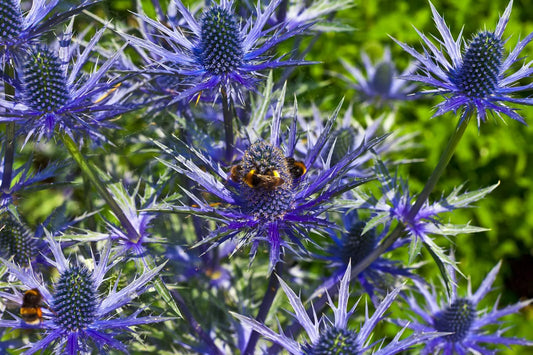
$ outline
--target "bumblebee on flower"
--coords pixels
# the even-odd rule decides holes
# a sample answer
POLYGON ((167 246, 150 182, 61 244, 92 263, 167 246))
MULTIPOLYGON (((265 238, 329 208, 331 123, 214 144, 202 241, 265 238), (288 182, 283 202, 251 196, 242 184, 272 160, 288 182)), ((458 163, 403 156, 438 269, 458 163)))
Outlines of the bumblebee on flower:
POLYGON ((211 204, 195 196, 193 192, 185 191, 194 202, 195 207, 171 205, 167 207, 176 212, 193 214, 210 218, 215 217, 220 224, 200 244, 213 242, 217 245, 229 239, 237 239, 236 249, 251 243, 251 258, 253 259, 261 242, 266 242, 270 247, 270 271, 275 266, 285 248, 295 253, 307 253, 302 241, 309 238, 309 233, 314 230, 319 231, 329 228, 336 228, 334 223, 328 220, 323 214, 336 208, 332 201, 346 191, 352 189, 369 180, 354 178, 346 180, 346 175, 360 155, 379 142, 380 138, 362 144, 334 164, 324 164, 321 170, 307 169, 315 164, 316 160, 328 155, 323 153, 327 146, 326 142, 331 132, 340 108, 340 104, 325 125, 320 135, 309 148, 305 157, 299 158, 294 157, 297 140, 296 116, 292 121, 286 137, 281 137, 281 112, 274 113, 269 141, 259 138, 246 149, 240 161, 229 168, 225 169, 201 152, 193 148, 189 148, 191 159, 176 154, 167 147, 160 144, 162 148, 176 159, 177 163, 162 161, 165 165, 197 182, 202 188, 218 199, 220 203, 211 204), (201 167, 194 162, 201 162, 201 167))

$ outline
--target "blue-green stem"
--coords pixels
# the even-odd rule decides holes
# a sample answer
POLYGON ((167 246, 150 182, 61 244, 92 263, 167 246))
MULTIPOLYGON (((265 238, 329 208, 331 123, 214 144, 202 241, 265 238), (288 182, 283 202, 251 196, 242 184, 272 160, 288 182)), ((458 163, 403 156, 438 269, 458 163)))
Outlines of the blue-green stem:
MULTIPOLYGON (((280 285, 279 281, 278 276, 280 277, 283 270, 282 265, 282 261, 279 261, 275 267, 275 271, 271 273, 268 285, 257 315, 256 320, 261 323, 264 323, 274 299, 276 295, 280 285)), ((246 355, 252 355, 255 353, 255 349, 257 342, 259 338, 259 333, 255 331, 252 331, 244 352, 241 354, 246 355)))
POLYGON ((97 191, 113 212, 118 219, 123 228, 125 229, 129 237, 133 241, 138 241, 141 237, 138 232, 133 226, 113 197, 109 191, 105 186, 104 182, 102 182, 96 173, 96 169, 92 167, 89 161, 85 159, 78 148, 78 146, 68 134, 61 134, 61 140, 86 177, 90 180, 97 191))
POLYGON ((187 307, 185 302, 177 290, 172 290, 171 293, 181 310, 184 318, 193 330, 204 343, 210 350, 210 354, 217 355, 224 355, 216 345, 211 337, 203 330, 201 326, 193 316, 191 311, 187 307))
MULTIPOLYGON (((15 146, 15 122, 6 122, 6 130, 4 154, 4 162, 2 180, 0 188, 3 193, 9 193, 12 180, 14 158, 15 146)), ((14 97, 15 91, 14 87, 5 81, 4 82, 4 87, 5 99, 9 100, 14 97)), ((6 63, 4 70, 4 73, 9 77, 14 77, 14 68, 10 63, 6 63)))
POLYGON ((226 152, 225 157, 227 162, 231 162, 233 155, 234 138, 233 127, 233 106, 231 97, 228 97, 226 93, 223 91, 222 100, 224 127, 225 134, 226 152))

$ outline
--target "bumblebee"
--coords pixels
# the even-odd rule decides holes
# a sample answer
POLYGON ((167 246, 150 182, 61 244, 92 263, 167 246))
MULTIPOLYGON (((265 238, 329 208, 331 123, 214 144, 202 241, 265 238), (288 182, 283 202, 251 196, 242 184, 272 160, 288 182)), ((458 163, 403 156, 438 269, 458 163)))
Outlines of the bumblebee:
POLYGON ((290 172, 294 180, 298 179, 306 173, 307 169, 304 163, 299 161, 297 161, 293 158, 291 157, 285 157, 290 172))
MULTIPOLYGON (((231 167, 230 174, 230 179, 236 183, 243 182, 251 188, 260 188, 268 190, 272 190, 286 182, 280 175, 279 170, 272 170, 268 171, 264 174, 259 174, 254 168, 245 174, 241 165, 238 164, 231 167)), ((294 180, 298 179, 307 172, 305 164, 290 157, 287 157, 286 160, 288 169, 291 175, 294 180)))
POLYGON ((20 309, 20 315, 23 320, 28 324, 39 324, 42 320, 42 309, 41 311, 42 295, 38 289, 34 288, 26 291, 23 296, 23 300, 22 305, 20 309))
POLYGON ((276 170, 269 171, 267 174, 257 174, 255 169, 251 169, 245 176, 243 180, 249 187, 254 188, 262 188, 267 190, 271 190, 283 184, 284 182, 283 178, 281 178, 278 171, 276 170))

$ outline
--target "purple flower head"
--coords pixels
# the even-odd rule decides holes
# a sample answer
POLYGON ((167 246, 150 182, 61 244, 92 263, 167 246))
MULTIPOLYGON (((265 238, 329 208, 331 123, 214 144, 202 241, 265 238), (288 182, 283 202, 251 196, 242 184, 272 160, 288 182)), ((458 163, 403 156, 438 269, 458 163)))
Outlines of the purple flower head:
MULTIPOLYGON (((343 214, 342 220, 345 230, 339 238, 334 234, 330 234, 333 242, 327 249, 328 255, 316 257, 331 261, 331 265, 335 268, 333 274, 319 287, 315 293, 317 295, 335 284, 341 278, 350 262, 355 265, 361 261, 376 248, 379 243, 388 232, 388 227, 378 234, 376 230, 372 229, 363 233, 365 226, 365 222, 359 219, 356 211, 352 210, 343 214)), ((363 287, 365 291, 371 298, 375 305, 378 303, 378 294, 385 294, 392 289, 399 286, 400 277, 405 277, 412 278, 417 276, 411 273, 411 269, 402 267, 399 262, 393 261, 387 258, 379 257, 356 277, 363 287)), ((393 250, 407 243, 407 240, 398 240, 390 247, 388 251, 393 250)))
POLYGON ((138 15, 149 28, 158 29, 158 35, 144 35, 143 39, 124 34, 132 45, 148 53, 151 62, 157 64, 146 67, 146 71, 151 72, 157 77, 170 77, 169 83, 180 81, 183 85, 168 87, 163 95, 169 95, 173 97, 168 104, 184 100, 200 99, 215 100, 222 93, 225 97, 236 96, 243 100, 243 89, 254 90, 261 71, 278 67, 304 64, 304 61, 275 59, 269 53, 281 42, 304 31, 310 25, 304 25, 289 29, 282 26, 272 28, 264 27, 282 0, 272 1, 266 8, 256 7, 255 16, 247 19, 240 19, 233 10, 233 1, 223 0, 218 3, 213 2, 209 7, 203 9, 199 20, 178 0, 173 0, 175 6, 185 21, 180 27, 176 27, 175 22, 171 21, 166 25, 141 14, 138 15), (188 34, 184 34, 184 29, 188 30, 188 34))
POLYGON ((417 85, 411 84, 406 80, 401 78, 412 74, 416 67, 413 63, 399 75, 395 64, 391 58, 390 50, 387 46, 384 51, 383 58, 375 64, 372 63, 366 53, 362 52, 361 56, 366 74, 362 72, 359 68, 353 66, 344 60, 340 61, 353 78, 344 78, 352 88, 358 91, 360 101, 367 105, 375 105, 379 107, 386 105, 392 106, 398 101, 406 101, 415 97, 411 96, 417 85))
POLYGON ((358 332, 348 328, 348 321, 354 312, 357 305, 357 302, 351 310, 348 310, 348 301, 350 297, 349 284, 351 265, 350 263, 340 282, 338 303, 336 307, 328 294, 329 303, 334 315, 334 321, 324 318, 318 319, 316 313, 310 318, 300 298, 289 287, 283 280, 279 279, 282 287, 294 311, 296 318, 308 336, 308 340, 302 344, 287 336, 283 332, 279 334, 253 319, 234 313, 232 315, 267 339, 280 345, 292 355, 341 354, 351 354, 356 355, 371 352, 380 355, 388 355, 395 354, 408 349, 415 345, 433 338, 439 333, 431 332, 421 333, 399 340, 405 328, 399 332, 389 344, 379 349, 374 348, 377 342, 370 343, 368 340, 374 328, 383 318, 384 314, 390 306, 400 291, 399 287, 387 295, 371 317, 365 314, 365 321, 358 332))
POLYGON ((420 74, 408 75, 403 78, 409 80, 421 82, 434 88, 423 92, 433 94, 441 94, 445 96, 445 100, 437 106, 437 110, 434 116, 439 116, 450 111, 456 112, 459 108, 463 109, 462 119, 475 111, 477 115, 478 126, 485 121, 488 112, 499 116, 504 115, 525 124, 524 119, 516 112, 516 108, 510 107, 506 103, 533 105, 533 98, 515 98, 513 94, 533 88, 532 84, 520 85, 519 80, 530 77, 533 72, 530 62, 515 71, 510 71, 511 65, 522 60, 519 56, 524 47, 533 39, 533 33, 529 34, 526 38, 519 42, 509 54, 505 56, 504 45, 506 41, 502 36, 509 19, 513 2, 511 0, 504 13, 500 18, 494 31, 481 31, 474 35, 471 40, 467 42, 463 39, 461 32, 455 40, 444 20, 438 13, 434 6, 430 3, 435 23, 443 40, 437 40, 437 45, 426 36, 417 30, 425 45, 423 53, 418 52, 410 46, 395 40, 403 49, 419 61, 420 74), (462 49, 462 45, 466 42, 466 47, 462 49))
MULTIPOLYGON (((330 164, 335 164, 364 141, 386 135, 386 138, 371 150, 358 157, 357 163, 348 175, 352 177, 366 178, 374 175, 372 163, 376 156, 385 161, 388 155, 409 149, 413 147, 414 134, 405 134, 401 135, 397 132, 389 133, 394 120, 394 114, 382 115, 376 119, 366 116, 364 125, 354 118, 352 106, 346 111, 341 121, 331 133, 321 158, 315 161, 315 168, 322 169, 328 160, 328 155, 331 150, 330 164)), ((313 118, 309 121, 299 117, 299 123, 303 130, 308 132, 308 140, 312 143, 317 141, 321 132, 325 129, 324 125, 327 121, 319 110, 313 106, 313 118)), ((298 142, 296 149, 299 153, 305 155, 310 146, 307 142, 298 142)), ((400 164, 406 161, 386 161, 385 164, 400 164)))
POLYGON ((71 21, 66 32, 58 43, 58 50, 43 45, 33 46, 28 49, 21 65, 20 82, 13 81, 16 91, 15 96, 9 100, 0 99, 0 105, 5 111, 0 119, 1 122, 12 121, 22 124, 22 131, 27 134, 27 139, 34 135, 39 139, 43 136, 50 138, 56 129, 76 138, 87 134, 94 138, 103 139, 99 129, 103 127, 112 127, 105 120, 132 109, 120 101, 127 92, 120 90, 120 77, 110 77, 108 71, 118 57, 118 53, 93 70, 90 74, 83 71, 84 66, 88 65, 95 48, 105 29, 99 30, 91 39, 82 50, 76 42, 71 41, 73 21, 71 21))
MULTIPOLYGON (((10 188, 6 191, 0 191, 0 209, 8 206, 13 203, 13 200, 16 199, 17 193, 23 191, 30 187, 37 188, 33 185, 55 176, 62 164, 48 164, 47 167, 39 171, 35 171, 33 165, 33 156, 30 155, 26 160, 23 165, 15 169, 12 173, 13 179, 12 178, 10 188)), ((4 159, 0 159, 0 176, 3 176, 4 172, 4 159)), ((0 156, 4 157, 4 149, 0 148, 0 156)), ((0 138, 4 139, 6 138, 2 137, 0 138)))
POLYGON ((147 289, 147 283, 158 274, 164 265, 145 272, 119 290, 116 283, 111 289, 100 289, 108 271, 119 263, 119 258, 110 259, 110 247, 108 243, 98 259, 93 255, 93 267, 90 268, 80 263, 73 264, 69 259, 65 258, 60 246, 51 235, 46 234, 46 240, 54 258, 47 261, 59 271, 59 277, 51 291, 41 276, 32 269, 23 269, 10 261, 0 258, 0 260, 7 268, 22 284, 21 289, 13 288, 13 293, 0 292, 0 297, 22 305, 25 290, 38 290, 42 298, 42 318, 33 322, 11 313, 12 320, 0 319, 0 327, 19 329, 34 329, 42 331, 43 337, 37 342, 26 345, 26 354, 33 354, 53 346, 61 353, 76 355, 81 352, 89 352, 93 349, 101 352, 108 347, 127 352, 127 347, 114 336, 133 326, 163 321, 168 319, 154 316, 138 317, 143 309, 139 309, 128 316, 117 318, 116 310, 127 305, 147 289))
POLYGON ((378 178, 381 184, 382 196, 378 199, 371 196, 358 195, 358 199, 363 201, 362 208, 367 208, 373 212, 372 219, 367 223, 365 230, 380 224, 389 225, 395 221, 400 222, 404 227, 411 242, 410 253, 410 260, 414 259, 420 246, 420 242, 424 243, 436 257, 437 261, 442 261, 449 265, 456 265, 446 254, 443 249, 434 242, 432 235, 454 236, 460 234, 480 232, 486 229, 468 225, 457 225, 440 223, 440 215, 461 208, 471 207, 473 203, 481 199, 496 188, 498 184, 474 191, 461 193, 463 186, 456 188, 447 196, 433 203, 426 201, 415 216, 411 216, 410 211, 415 202, 415 197, 410 194, 408 183, 397 176, 391 176, 382 163, 377 164, 378 178))
POLYGON ((28 47, 32 44, 38 41, 43 34, 52 30, 62 22, 87 8, 97 1, 83 1, 78 5, 66 11, 50 15, 59 2, 59 0, 37 0, 33 1, 31 9, 25 14, 21 11, 20 0, 3 0, 0 4, 0 63, 3 69, 5 63, 12 60, 16 63, 20 63, 24 56, 28 47))
POLYGON ((127 253, 143 259, 147 252, 148 254, 147 245, 151 243, 160 242, 162 241, 152 235, 150 229, 151 223, 157 215, 144 209, 154 208, 154 202, 157 197, 156 192, 147 184, 145 187, 145 193, 142 197, 139 192, 140 184, 139 182, 131 195, 122 183, 114 183, 107 186, 107 187, 114 198, 122 213, 129 221, 133 229, 129 231, 122 226, 110 221, 106 221, 107 231, 103 233, 86 230, 79 234, 73 234, 63 235, 64 240, 87 241, 100 241, 110 239, 113 241, 113 251, 120 255, 127 253))
POLYGON ((203 189, 219 200, 214 204, 210 204, 189 191, 185 191, 196 206, 167 206, 174 211, 193 214, 210 218, 215 216, 220 225, 200 243, 216 242, 213 246, 232 239, 236 240, 237 249, 247 244, 252 243, 251 257, 254 257, 260 243, 266 243, 270 248, 270 271, 274 267, 284 249, 288 249, 296 253, 306 251, 302 241, 308 239, 310 231, 336 227, 324 216, 324 212, 338 208, 333 199, 369 180, 352 178, 348 180, 344 179, 359 156, 378 143, 380 139, 365 141, 335 164, 326 163, 321 170, 310 169, 320 157, 339 111, 340 105, 326 124, 318 139, 307 151, 307 155, 300 160, 294 156, 297 139, 296 116, 292 121, 286 139, 282 141, 282 133, 280 125, 282 104, 278 105, 271 128, 271 134, 269 142, 259 138, 246 149, 240 161, 225 169, 211 159, 192 147, 188 148, 191 158, 178 155, 162 144, 156 143, 176 159, 177 164, 163 161, 166 165, 196 182, 203 189))
POLYGON ((461 298, 457 294, 457 286, 453 270, 452 292, 446 301, 439 304, 434 286, 431 293, 424 284, 415 280, 416 289, 424 298, 426 304, 424 308, 414 296, 407 297, 407 301, 410 307, 420 318, 405 323, 410 328, 420 332, 428 332, 435 331, 452 333, 447 335, 437 337, 427 343, 421 354, 464 354, 471 353, 490 354, 494 352, 485 347, 485 344, 502 344, 508 346, 515 344, 533 346, 533 342, 518 338, 502 336, 507 329, 500 329, 492 334, 487 332, 486 325, 502 323, 498 320, 504 316, 515 313, 532 302, 533 300, 524 301, 499 309, 497 301, 492 310, 477 310, 479 303, 491 289, 492 285, 501 266, 501 261, 491 270, 476 292, 472 295, 471 286, 469 282, 467 296, 461 298))

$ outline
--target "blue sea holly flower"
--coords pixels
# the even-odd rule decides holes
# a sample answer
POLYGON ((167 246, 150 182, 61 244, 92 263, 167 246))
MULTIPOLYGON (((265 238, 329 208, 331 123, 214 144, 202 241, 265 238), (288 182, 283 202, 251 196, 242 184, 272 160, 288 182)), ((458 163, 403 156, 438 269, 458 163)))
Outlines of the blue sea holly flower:
POLYGON ((405 79, 424 83, 433 88, 423 93, 440 94, 445 95, 445 100, 437 106, 437 110, 434 116, 439 116, 450 111, 456 112, 460 108, 464 109, 462 119, 476 110, 478 126, 486 120, 487 112, 494 113, 501 117, 502 114, 525 124, 524 119, 516 112, 516 108, 510 107, 506 103, 524 104, 529 105, 533 104, 533 98, 515 98, 513 94, 533 88, 533 84, 519 85, 520 80, 531 76, 533 69, 530 62, 515 71, 510 71, 511 65, 522 60, 518 55, 533 38, 532 32, 526 38, 519 42, 506 58, 503 44, 507 41, 502 36, 509 19, 513 2, 511 0, 504 13, 500 18, 494 31, 481 31, 474 35, 463 51, 462 46, 464 40, 461 33, 455 41, 445 22, 430 2, 431 8, 436 26, 442 38, 436 45, 427 37, 417 30, 425 45, 423 53, 418 52, 410 46, 395 40, 403 49, 418 60, 421 74, 407 75, 405 79), (445 48, 440 50, 439 45, 445 48))
POLYGON ((6 206, 0 210, 0 224, 2 227, 0 230, 0 256, 7 259, 12 258, 12 261, 20 265, 27 266, 34 253, 34 250, 37 243, 30 230, 23 221, 22 222, 17 214, 6 206))
POLYGON ((185 24, 179 27, 170 24, 171 28, 141 14, 137 15, 148 25, 160 32, 157 36, 147 36, 143 39, 128 35, 124 35, 132 45, 147 51, 157 66, 149 66, 146 70, 157 76, 166 76, 175 77, 189 87, 183 90, 171 86, 165 94, 174 96, 171 103, 184 99, 214 99, 221 93, 227 97, 236 95, 242 99, 243 88, 254 90, 260 72, 264 70, 284 66, 304 64, 304 61, 273 59, 270 51, 281 42, 304 31, 309 25, 288 29, 281 25, 271 28, 265 28, 266 23, 276 10, 282 0, 273 0, 263 10, 258 6, 254 17, 240 19, 233 10, 233 1, 222 0, 218 3, 214 2, 204 10, 198 20, 179 0, 173 0, 178 11, 185 20, 185 24), (184 34, 184 29, 190 31, 189 35, 184 34))
POLYGON ((472 294, 470 282, 468 286, 468 294, 464 297, 457 296, 457 286, 454 273, 452 272, 453 279, 451 296, 445 301, 439 304, 435 288, 430 292, 424 284, 415 280, 416 289, 424 297, 426 308, 412 295, 406 299, 414 313, 420 317, 404 323, 410 328, 420 332, 449 332, 450 334, 437 337, 427 342, 421 354, 465 354, 470 353, 493 354, 495 350, 489 350, 484 344, 521 345, 533 346, 533 342, 518 338, 502 336, 508 328, 496 330, 493 334, 484 328, 489 325, 501 324, 500 318, 517 312, 522 308, 532 303, 533 300, 524 301, 499 309, 497 301, 492 309, 477 311, 478 305, 490 290, 501 266, 501 261, 491 270, 476 292, 472 294))
POLYGON ((379 107, 386 105, 393 106, 396 102, 409 100, 414 98, 413 92, 417 86, 402 78, 413 73, 416 68, 416 64, 410 64, 400 75, 397 70, 396 66, 391 57, 390 49, 387 47, 384 51, 382 59, 374 65, 366 53, 362 52, 361 57, 366 75, 358 68, 343 60, 340 61, 354 79, 343 77, 351 87, 358 91, 360 101, 367 105, 375 105, 379 107))
MULTIPOLYGON (((328 289, 334 285, 341 278, 350 262, 356 264, 361 261, 376 248, 379 243, 388 232, 388 227, 379 233, 374 229, 369 230, 364 233, 365 222, 358 217, 356 210, 352 210, 343 214, 342 219, 342 223, 346 231, 341 234, 340 238, 335 235, 332 230, 331 238, 333 242, 328 246, 326 255, 317 255, 317 258, 323 259, 329 261, 334 268, 333 274, 329 277, 320 286, 311 298, 322 293, 324 289, 328 289)), ((411 273, 411 269, 402 267, 400 263, 383 257, 379 257, 363 271, 358 274, 357 278, 366 293, 371 297, 372 301, 376 304, 379 298, 377 294, 385 294, 392 289, 398 286, 402 277, 412 278, 417 276, 411 273)), ((387 250, 390 251, 402 246, 408 242, 406 239, 397 241, 387 250)))
POLYGON ((470 192, 462 192, 463 186, 457 187, 448 195, 433 203, 425 202, 415 216, 410 216, 410 211, 415 202, 415 197, 410 194, 408 182, 395 175, 391 176, 383 164, 378 163, 376 167, 378 171, 377 175, 381 185, 382 195, 379 199, 354 190, 355 198, 364 201, 361 207, 372 211, 372 217, 365 227, 364 232, 380 224, 387 226, 396 221, 403 225, 411 243, 410 250, 410 262, 416 257, 422 242, 430 249, 439 260, 449 265, 455 265, 455 262, 448 257, 445 252, 433 239, 432 235, 454 236, 461 234, 473 233, 486 231, 486 229, 469 225, 462 225, 446 224, 441 222, 441 214, 447 213, 460 208, 469 208, 475 202, 481 199, 496 188, 498 184, 470 192))
POLYGON ((348 328, 348 322, 355 310, 357 303, 348 311, 348 302, 350 297, 349 286, 351 264, 349 264, 340 282, 337 307, 328 295, 329 304, 334 314, 334 321, 324 318, 318 318, 316 314, 311 318, 308 314, 301 300, 280 277, 280 283, 294 311, 294 315, 310 339, 302 344, 287 336, 280 330, 279 334, 254 319, 231 312, 233 316, 237 318, 243 323, 259 333, 267 339, 279 345, 293 355, 345 354, 357 355, 372 351, 372 354, 383 355, 389 355, 398 353, 435 337, 439 333, 433 332, 418 333, 401 340, 400 339, 405 329, 400 330, 391 342, 385 346, 378 349, 375 348, 376 343, 382 343, 379 341, 370 343, 369 338, 373 330, 381 320, 402 288, 398 288, 388 294, 378 306, 372 316, 365 315, 365 321, 358 331, 348 328))
POLYGON ((0 62, 2 69, 7 61, 14 60, 17 64, 22 60, 29 45, 38 41, 43 34, 52 30, 58 25, 64 21, 92 5, 96 1, 84 1, 68 10, 63 12, 60 12, 50 15, 59 2, 59 0, 34 0, 28 13, 23 13, 20 4, 20 0, 1 0, 0 5, 0 62))
POLYGON ((2 122, 13 121, 22 125, 23 132, 27 134, 27 139, 34 135, 39 139, 44 135, 50 139, 56 128, 75 138, 87 134, 95 138, 104 138, 98 129, 112 126, 106 120, 132 109, 128 105, 116 100, 116 96, 125 94, 119 89, 120 77, 108 77, 108 71, 118 57, 118 53, 103 63, 89 74, 83 72, 84 65, 89 65, 91 55, 95 53, 95 48, 105 29, 99 30, 81 51, 79 45, 71 40, 73 21, 71 22, 59 43, 59 51, 40 45, 28 49, 21 70, 21 83, 15 83, 16 91, 15 97, 8 100, 0 98, 0 106, 5 110, 0 118, 2 122))
POLYGON ((16 329, 32 329, 42 332, 42 339, 34 343, 27 344, 25 354, 33 354, 53 346, 57 352, 72 355, 93 351, 103 352, 108 348, 113 348, 127 353, 127 346, 115 338, 119 333, 127 331, 130 327, 168 320, 167 318, 154 316, 138 317, 144 308, 138 309, 130 315, 121 317, 115 315, 117 310, 127 305, 147 289, 147 283, 160 272, 164 265, 146 271, 118 291, 118 281, 111 289, 103 289, 106 273, 120 262, 120 258, 111 258, 109 242, 97 259, 93 254, 92 267, 72 262, 64 256, 60 246, 48 233, 46 239, 54 259, 46 259, 59 271, 59 276, 52 289, 48 287, 41 274, 36 273, 32 268, 24 269, 12 262, 2 258, 0 260, 7 268, 22 284, 21 289, 13 287, 13 293, 0 292, 0 297, 21 305, 29 292, 41 299, 41 314, 30 319, 23 311, 20 316, 11 313, 12 319, 0 319, 0 327, 16 329))
POLYGON ((241 159, 230 168, 225 169, 199 151, 190 146, 190 158, 175 154, 172 150, 161 144, 156 142, 159 146, 176 159, 177 164, 163 161, 165 165, 190 178, 219 200, 211 204, 186 189, 195 206, 165 206, 175 212, 199 215, 211 219, 215 216, 220 225, 200 243, 214 242, 214 246, 231 239, 236 240, 237 249, 248 243, 252 244, 251 257, 254 257, 260 242, 266 242, 270 249, 270 269, 280 260, 280 253, 286 248, 295 252, 306 252, 302 240, 309 240, 309 232, 315 230, 320 231, 327 227, 336 228, 324 215, 325 211, 337 209, 335 198, 369 180, 367 179, 344 179, 360 155, 381 141, 380 138, 369 141, 364 141, 355 149, 349 152, 338 162, 320 170, 305 168, 313 167, 316 160, 320 158, 324 146, 331 133, 332 127, 340 108, 340 104, 329 120, 319 138, 309 149, 306 156, 300 160, 294 156, 297 139, 296 117, 293 119, 284 144, 280 141, 282 132, 280 126, 281 110, 276 111, 271 128, 270 142, 259 138, 246 149, 241 159))

